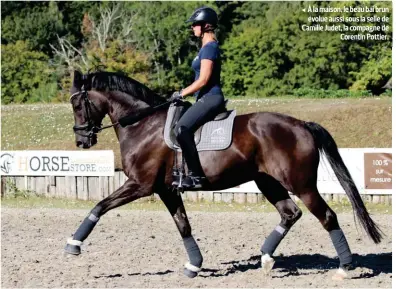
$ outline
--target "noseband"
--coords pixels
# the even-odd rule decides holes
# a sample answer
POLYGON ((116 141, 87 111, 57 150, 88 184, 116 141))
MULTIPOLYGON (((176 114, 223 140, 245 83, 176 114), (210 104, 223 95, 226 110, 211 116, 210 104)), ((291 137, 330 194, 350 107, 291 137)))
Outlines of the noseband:
POLYGON ((107 126, 102 127, 102 124, 98 125, 100 126, 95 125, 95 124, 92 118, 92 108, 94 108, 97 112, 98 110, 94 104, 88 97, 88 93, 83 84, 81 91, 79 91, 71 95, 70 100, 70 102, 76 97, 80 95, 82 96, 85 105, 86 121, 84 124, 80 125, 74 125, 73 128, 74 133, 90 139, 96 134, 104 129, 112 127, 118 124, 118 122, 115 123, 107 126))

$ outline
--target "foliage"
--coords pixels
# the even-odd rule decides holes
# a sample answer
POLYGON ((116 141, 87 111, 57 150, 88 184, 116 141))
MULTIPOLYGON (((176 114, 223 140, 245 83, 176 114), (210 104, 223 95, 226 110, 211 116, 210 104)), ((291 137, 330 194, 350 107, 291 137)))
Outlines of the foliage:
POLYGON ((132 42, 141 51, 148 55, 151 65, 151 69, 152 73, 150 79, 153 88, 162 92, 169 92, 177 88, 188 85, 192 82, 193 75, 190 65, 198 50, 196 43, 191 40, 191 31, 185 21, 196 8, 205 4, 213 7, 213 3, 191 2, 132 2, 128 4, 129 9, 134 12, 133 28, 130 34, 126 40, 132 42))
POLYGON ((55 54, 55 63, 61 74, 61 83, 62 91, 59 98, 63 100, 67 99, 71 84, 72 70, 77 69, 85 73, 97 69, 109 71, 115 71, 124 73, 144 83, 148 83, 148 72, 150 68, 146 55, 136 49, 134 45, 127 41, 130 30, 130 20, 131 14, 125 11, 123 3, 114 3, 109 7, 104 7, 97 13, 89 14, 85 14, 82 23, 82 32, 86 40, 80 49, 76 48, 67 38, 58 38, 58 45, 51 46, 55 54))
POLYGON ((30 9, 23 8, 5 17, 5 18, 2 22, 2 43, 13 43, 18 40, 27 40, 30 46, 29 48, 33 50, 41 51, 47 54, 51 53, 48 44, 55 40, 57 34, 63 34, 64 28, 62 20, 63 16, 59 11, 56 2, 48 2, 48 7, 45 5, 37 5, 30 9))
MULTIPOLYGON (((257 95, 266 96, 288 94, 293 90, 299 88, 323 89, 330 90, 339 89, 372 90, 377 93, 382 91, 377 88, 386 82, 390 75, 390 60, 391 50, 390 41, 374 41, 354 42, 341 40, 339 33, 325 32, 306 32, 301 30, 301 25, 307 23, 307 13, 302 12, 302 8, 309 5, 328 6, 328 2, 318 2, 280 3, 246 2, 235 11, 241 15, 237 18, 241 22, 234 27, 222 46, 224 52, 225 62, 222 76, 225 93, 233 95, 257 95), (265 11, 265 13, 256 13, 256 11, 265 11)), ((341 7, 345 5, 351 5, 351 2, 331 2, 332 6, 341 7)), ((388 3, 381 6, 392 8, 388 3)), ((327 12, 326 16, 333 15, 327 12)), ((355 13, 349 13, 350 17, 355 13)), ((360 23, 349 23, 349 25, 360 23)), ((388 31, 386 34, 391 37, 388 31)))
POLYGON ((392 69, 392 49, 382 48, 384 49, 378 49, 379 54, 370 54, 367 60, 363 60, 361 69, 357 72, 352 71, 351 73, 356 79, 351 88, 352 90, 373 89, 377 87, 382 87, 389 78, 390 78, 392 69))
POLYGON ((53 102, 55 98, 58 94, 58 90, 59 90, 58 86, 56 82, 54 82, 50 83, 40 84, 38 88, 35 89, 30 92, 30 96, 27 101, 28 103, 43 102, 48 103, 53 102))
POLYGON ((122 45, 119 41, 116 40, 110 41, 103 52, 95 43, 92 43, 90 48, 87 51, 87 58, 93 67, 102 65, 102 70, 118 72, 122 72, 141 82, 146 83, 148 78, 147 71, 149 67, 147 57, 143 54, 134 49, 134 47, 130 45, 122 45))
POLYGON ((76 1, 69 2, 41 1, 34 1, 30 2, 2 2, 2 18, 1 39, 3 44, 14 43, 18 40, 23 40, 28 42, 32 50, 40 51, 52 57, 52 51, 49 44, 56 42, 58 34, 60 37, 67 36, 70 41, 74 44, 80 43, 82 39, 81 28, 81 22, 84 10, 88 10, 98 4, 94 2, 76 1))
MULTIPOLYGON (((375 13, 377 17, 388 16, 390 30, 380 33, 387 36, 390 41, 341 41, 339 32, 304 32, 300 26, 308 23, 308 15, 335 16, 374 16, 372 12, 334 13, 307 13, 302 10, 309 6, 326 7, 363 6, 359 1, 316 1, 296 2, 225 1, 173 2, 162 1, 154 2, 134 1, 130 2, 98 1, 94 2, 84 1, 47 2, 41 1, 19 2, 2 2, 1 11, 1 39, 4 52, 2 73, 3 103, 34 101, 67 101, 71 82, 72 70, 77 69, 86 72, 97 67, 112 71, 121 71, 143 83, 161 94, 167 94, 191 84, 194 78, 190 63, 199 51, 200 41, 192 35, 191 30, 185 21, 197 7, 207 5, 219 12, 219 26, 217 35, 223 54, 222 85, 226 96, 236 96, 263 97, 279 95, 312 95, 317 92, 326 91, 325 97, 366 95, 366 90, 377 96, 384 92, 383 86, 391 75, 392 2, 365 1, 364 6, 388 7, 390 12, 375 13), (12 52, 15 48, 19 55, 13 58, 12 52), (327 93, 339 89, 338 93, 327 93), (345 90, 357 91, 350 93, 345 90)), ((355 22, 342 21, 336 24, 349 26, 362 24, 355 22)), ((322 26, 335 24, 322 21, 322 26)))
POLYGON ((28 199, 31 197, 37 196, 39 195, 35 192, 34 192, 31 190, 22 189, 18 188, 13 180, 9 178, 7 178, 6 181, 7 193, 6 198, 9 199, 18 199, 16 198, 28 199))
POLYGON ((19 103, 28 101, 30 97, 30 93, 41 86, 45 85, 51 81, 51 71, 48 66, 48 56, 41 52, 33 51, 29 50, 26 42, 22 41, 18 41, 14 44, 1 45, 1 53, 2 73, 1 77, 2 99, 2 103, 6 104, 14 102, 19 103))
MULTIPOLYGON (((115 39, 114 41, 107 41, 104 51, 103 52, 99 45, 95 40, 83 47, 82 52, 85 58, 87 65, 84 72, 88 72, 88 68, 114 72, 121 72, 135 79, 140 82, 147 84, 148 82, 148 76, 149 64, 146 56, 138 51, 131 45, 124 45, 115 39)), ((62 101, 68 100, 69 96, 69 92, 72 84, 71 80, 73 68, 80 68, 71 66, 70 69, 65 69, 66 73, 62 77, 61 82, 62 92, 58 95, 58 99, 62 101)))

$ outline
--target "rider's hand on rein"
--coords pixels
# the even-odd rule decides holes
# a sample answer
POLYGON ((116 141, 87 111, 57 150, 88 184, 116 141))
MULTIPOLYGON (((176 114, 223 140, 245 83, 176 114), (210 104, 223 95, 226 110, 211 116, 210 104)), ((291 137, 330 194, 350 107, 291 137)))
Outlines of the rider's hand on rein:
POLYGON ((169 101, 174 102, 176 102, 183 99, 183 96, 181 95, 181 91, 176 91, 176 93, 175 91, 169 99, 169 101))

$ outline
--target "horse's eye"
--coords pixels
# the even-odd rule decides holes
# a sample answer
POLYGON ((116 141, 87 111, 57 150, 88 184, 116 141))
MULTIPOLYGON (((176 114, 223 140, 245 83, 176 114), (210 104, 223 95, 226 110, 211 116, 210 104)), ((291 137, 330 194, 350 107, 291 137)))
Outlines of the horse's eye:
POLYGON ((82 106, 79 104, 75 106, 74 105, 74 110, 78 111, 81 110, 82 106))

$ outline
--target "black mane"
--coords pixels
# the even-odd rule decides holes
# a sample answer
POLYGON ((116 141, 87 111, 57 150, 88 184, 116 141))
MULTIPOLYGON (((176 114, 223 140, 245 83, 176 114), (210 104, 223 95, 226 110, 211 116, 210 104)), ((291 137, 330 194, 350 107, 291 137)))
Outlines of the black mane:
POLYGON ((155 106, 166 102, 165 98, 157 94, 144 85, 137 81, 132 79, 127 76, 120 73, 110 72, 95 72, 87 75, 88 82, 91 87, 87 89, 95 89, 101 91, 120 91, 129 94, 134 97, 138 99, 143 101, 151 106, 155 106))

